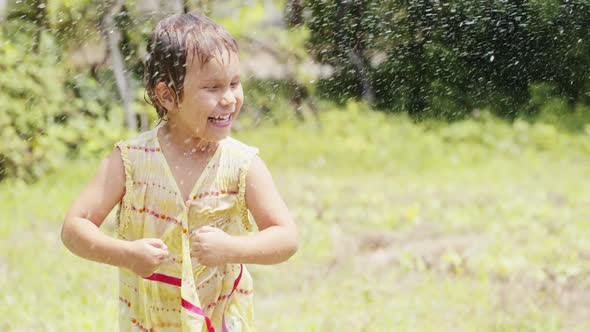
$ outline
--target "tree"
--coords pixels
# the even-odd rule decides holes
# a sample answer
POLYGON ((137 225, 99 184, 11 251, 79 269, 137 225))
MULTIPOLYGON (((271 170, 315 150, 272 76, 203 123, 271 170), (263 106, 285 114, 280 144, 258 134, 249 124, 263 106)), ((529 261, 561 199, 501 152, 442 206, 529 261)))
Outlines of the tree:
POLYGON ((310 51, 317 60, 334 68, 334 77, 320 81, 320 90, 323 95, 341 101, 354 97, 364 98, 379 108, 394 111, 407 111, 415 117, 431 116, 457 119, 478 107, 490 107, 502 116, 513 117, 526 108, 531 85, 544 82, 555 86, 555 91, 571 102, 587 101, 590 87, 590 30, 584 26, 590 21, 590 3, 586 0, 571 0, 562 3, 548 0, 524 1, 457 0, 448 2, 415 0, 380 1, 372 0, 353 1, 339 0, 310 0, 305 3, 308 14, 305 25, 311 30, 310 51))

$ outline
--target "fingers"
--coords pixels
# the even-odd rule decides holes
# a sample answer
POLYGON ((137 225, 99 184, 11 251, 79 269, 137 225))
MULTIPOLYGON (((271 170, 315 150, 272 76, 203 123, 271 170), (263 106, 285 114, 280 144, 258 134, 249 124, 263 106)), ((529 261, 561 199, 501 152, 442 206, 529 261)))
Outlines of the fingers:
POLYGON ((201 247, 198 245, 196 245, 192 247, 190 253, 191 251, 191 256, 197 256, 202 253, 201 247))
POLYGON ((149 252, 151 256, 159 260, 165 259, 166 258, 170 255, 169 251, 165 248, 161 248, 150 245, 149 244, 146 248, 147 252, 149 252))
POLYGON ((207 230, 202 230, 202 228, 199 229, 194 231, 192 235, 192 238, 194 243, 198 243, 202 241, 203 239, 203 235, 210 232, 207 230))
POLYGON ((158 257, 162 260, 168 258, 169 256, 169 252, 166 250, 162 250, 159 255, 158 257))
POLYGON ((214 227, 210 226, 203 226, 197 230, 197 234, 201 233, 205 233, 217 231, 218 229, 214 227))
POLYGON ((154 247, 161 249, 166 250, 167 248, 166 244, 160 239, 158 238, 150 238, 146 239, 146 242, 154 247))
POLYGON ((171 256, 163 256, 159 257, 159 259, 160 265, 164 264, 168 264, 172 262, 173 262, 173 260, 171 256))
POLYGON ((169 257, 169 253, 166 245, 161 239, 157 238, 149 238, 145 240, 147 244, 153 247, 154 251, 153 252, 156 257, 158 261, 162 262, 169 257))
POLYGON ((193 231, 191 236, 193 240, 194 243, 197 243, 202 242, 203 239, 206 234, 216 232, 220 232, 221 230, 217 228, 209 226, 205 226, 193 231))

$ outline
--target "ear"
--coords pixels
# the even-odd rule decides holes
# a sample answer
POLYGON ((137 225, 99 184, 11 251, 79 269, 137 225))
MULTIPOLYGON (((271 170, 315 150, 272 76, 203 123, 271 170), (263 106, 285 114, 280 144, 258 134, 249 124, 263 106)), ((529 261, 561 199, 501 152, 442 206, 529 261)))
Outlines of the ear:
POLYGON ((164 82, 159 82, 155 88, 155 94, 160 104, 169 112, 176 110, 178 106, 176 102, 176 95, 173 89, 168 87, 164 82))

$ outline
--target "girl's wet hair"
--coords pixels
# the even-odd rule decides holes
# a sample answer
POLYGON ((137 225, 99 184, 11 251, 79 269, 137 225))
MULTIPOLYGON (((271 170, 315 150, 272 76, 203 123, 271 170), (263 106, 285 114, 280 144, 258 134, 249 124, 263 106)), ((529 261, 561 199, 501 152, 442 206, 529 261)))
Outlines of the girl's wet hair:
POLYGON ((217 54, 222 54, 226 50, 231 57, 232 53, 239 54, 238 46, 231 34, 218 24, 204 15, 196 13, 188 13, 170 16, 159 22, 152 33, 148 44, 144 70, 144 81, 147 94, 149 98, 148 102, 155 107, 160 119, 165 118, 167 111, 159 102, 155 93, 155 88, 158 83, 163 82, 169 87, 178 105, 182 100, 187 65, 197 60, 201 67, 217 54))

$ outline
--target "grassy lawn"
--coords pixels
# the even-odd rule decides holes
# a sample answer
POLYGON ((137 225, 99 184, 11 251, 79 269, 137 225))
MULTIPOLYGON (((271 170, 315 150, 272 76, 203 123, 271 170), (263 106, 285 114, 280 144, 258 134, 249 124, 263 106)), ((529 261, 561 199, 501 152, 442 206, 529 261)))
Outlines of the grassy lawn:
MULTIPOLYGON (((320 125, 312 121, 302 124, 267 125, 255 130, 241 130, 236 136, 249 144, 258 146, 300 227, 300 251, 288 262, 274 266, 250 266, 255 282, 257 328, 264 331, 590 331, 590 133, 570 134, 561 132, 551 125, 517 122, 510 124, 486 117, 452 124, 424 123, 418 125, 404 117, 365 112, 359 105, 351 104, 341 111, 325 111, 320 125)), ((65 210, 98 166, 97 161, 77 161, 32 185, 9 181, 0 184, 0 331, 113 331, 117 325, 117 269, 77 258, 65 250, 58 237, 65 210)), ((103 228, 113 234, 113 215, 103 228)))

